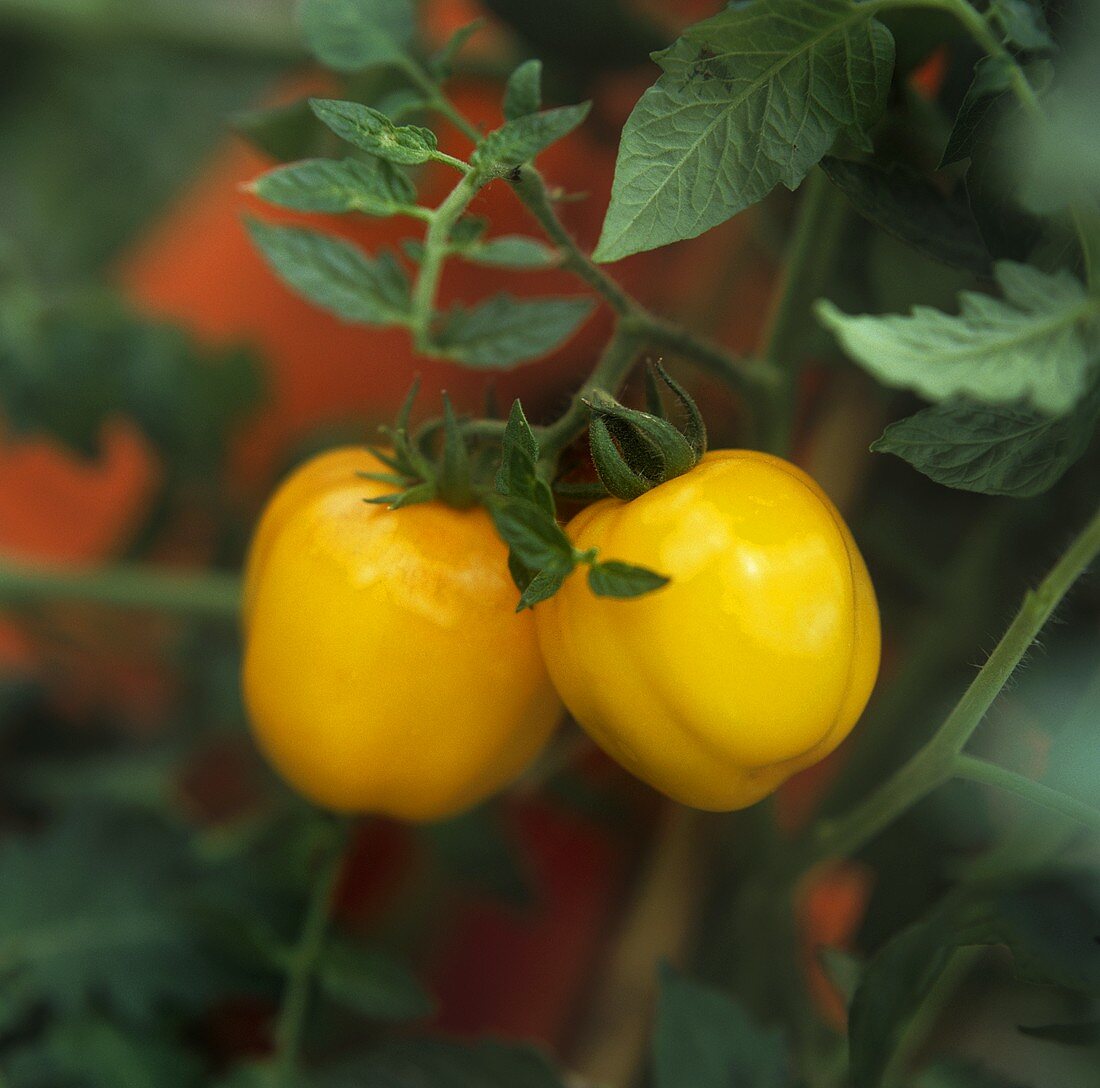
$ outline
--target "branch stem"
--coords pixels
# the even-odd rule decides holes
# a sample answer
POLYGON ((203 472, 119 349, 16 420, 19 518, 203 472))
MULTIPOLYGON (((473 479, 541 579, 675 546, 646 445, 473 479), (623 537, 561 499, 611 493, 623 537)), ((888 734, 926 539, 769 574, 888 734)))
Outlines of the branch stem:
POLYGON ((275 1084, 281 1088, 293 1088, 300 1083, 300 1069, 305 1025, 313 979, 328 929, 332 900, 341 871, 351 824, 347 819, 340 819, 333 822, 330 840, 324 845, 298 942, 289 956, 286 986, 274 1029, 275 1051, 275 1084))
POLYGON ((980 671, 930 741, 877 789, 846 814, 818 823, 802 851, 796 851, 790 865, 795 874, 823 860, 854 854, 909 809, 955 775, 962 750, 1056 608, 1078 578, 1100 554, 1100 510, 1071 543, 1039 587, 1026 595, 1018 613, 980 671))
POLYGON ((241 584, 238 576, 217 572, 173 573, 138 564, 121 564, 105 568, 84 569, 4 560, 0 562, 0 605, 11 606, 54 600, 111 605, 126 608, 154 610, 176 615, 235 622, 240 612, 241 584))

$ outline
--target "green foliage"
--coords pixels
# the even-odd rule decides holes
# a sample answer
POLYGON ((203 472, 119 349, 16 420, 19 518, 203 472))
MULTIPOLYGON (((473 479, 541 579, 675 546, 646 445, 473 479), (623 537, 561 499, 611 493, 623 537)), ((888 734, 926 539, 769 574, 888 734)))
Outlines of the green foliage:
POLYGON ((695 983, 664 965, 661 970, 661 990, 653 1041, 653 1068, 655 1088, 727 1088, 735 1084, 750 1085, 754 1088, 783 1088, 791 1083, 791 1072, 785 1043, 780 1031, 757 1024, 742 1007, 721 991, 695 983))
POLYGON ((826 156, 820 163, 831 181, 843 191, 857 211, 870 222, 922 253, 939 261, 983 275, 990 274, 991 259, 964 196, 957 191, 949 197, 914 170, 898 164, 885 168, 872 162, 859 162, 826 156))
POLYGON ((1006 41, 1024 51, 1048 51, 1054 49, 1055 44, 1041 6, 1031 0, 993 0, 990 6, 993 17, 1004 33, 1006 41))
POLYGON ((37 835, 11 838, 0 847, 0 878, 6 890, 0 909, 0 976, 3 982, 0 1022, 7 1030, 19 1026, 36 1011, 46 1007, 68 1018, 90 1014, 103 1007, 122 1020, 134 1024, 148 1023, 167 1008, 197 1008, 218 988, 209 953, 187 907, 194 894, 194 874, 183 837, 145 819, 109 821, 93 811, 79 812, 37 835))
POLYGON ((398 1021, 419 1019, 431 1015, 435 1005, 406 965, 385 950, 365 947, 344 939, 330 937, 317 962, 317 979, 322 990, 330 999, 370 1019, 382 1021, 398 1021))
POLYGON ((613 560, 605 562, 594 562, 590 565, 588 575, 588 584, 595 595, 616 598, 630 598, 647 594, 668 584, 669 578, 648 569, 613 560))
POLYGON ((1092 391, 1067 416, 1047 416, 1032 409, 989 406, 963 400, 951 400, 932 406, 889 426, 871 449, 899 456, 940 484, 968 491, 1025 498, 1041 494, 1055 484, 1086 450, 1100 417, 1100 392, 1092 391))
POLYGON ((299 21, 309 48, 322 64, 338 72, 355 72, 374 64, 400 64, 412 46, 415 30, 415 9, 410 0, 302 0, 299 7, 299 21))
POLYGON ((458 303, 443 315, 443 323, 434 342, 439 354, 477 369, 503 370, 543 356, 555 350, 567 341, 592 312, 593 304, 586 298, 517 299, 503 292, 469 308, 458 303))
POLYGON ((542 62, 536 58, 524 62, 513 71, 506 84, 503 106, 504 117, 509 122, 537 112, 541 108, 542 100, 541 86, 542 74, 542 62))
POLYGON ((275 205, 306 212, 339 213, 354 211, 373 216, 418 215, 415 187, 407 176, 382 159, 375 158, 366 160, 348 159, 340 161, 323 159, 307 160, 277 168, 262 176, 252 186, 252 190, 261 198, 275 205))
POLYGON ((305 228, 275 226, 252 220, 248 225, 251 236, 274 271, 306 298, 347 321, 382 325, 407 323, 410 311, 409 285, 406 275, 392 254, 383 252, 371 259, 351 243, 305 228))
POLYGON ((310 99, 310 105, 317 117, 339 137, 354 146, 372 155, 397 165, 418 165, 430 161, 437 152, 437 138, 431 130, 413 125, 395 125, 386 115, 375 109, 355 102, 321 99, 310 99))
POLYGON ((873 6, 848 0, 754 0, 733 6, 687 29, 672 47, 654 56, 664 73, 639 101, 625 127, 619 152, 611 203, 595 257, 604 262, 698 235, 765 197, 779 182, 794 189, 842 134, 866 149, 869 130, 883 112, 893 64, 893 40, 888 30, 873 17, 873 6))
POLYGON ((1003 299, 966 291, 960 297, 960 314, 954 317, 926 307, 916 307, 911 316, 847 316, 829 302, 820 303, 817 314, 855 360, 884 383, 914 390, 933 400, 964 395, 988 404, 1007 405, 1024 399, 1046 414, 1065 414, 1082 398, 1095 365, 1097 342, 1097 303, 1074 276, 1064 271, 1051 275, 1027 265, 1003 261, 994 268, 1003 299))
POLYGON ((472 162, 479 168, 491 174, 502 175, 509 173, 512 169, 535 158, 539 153, 577 128, 586 119, 592 104, 587 102, 534 113, 527 113, 507 121, 504 125, 488 134, 475 150, 472 162))

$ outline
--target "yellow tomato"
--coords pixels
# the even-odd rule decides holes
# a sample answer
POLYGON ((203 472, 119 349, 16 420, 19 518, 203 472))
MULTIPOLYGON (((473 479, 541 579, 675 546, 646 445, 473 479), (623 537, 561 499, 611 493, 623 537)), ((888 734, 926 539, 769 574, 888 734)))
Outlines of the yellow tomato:
POLYGON ((319 804, 338 811, 378 813, 409 820, 440 819, 479 802, 517 775, 545 743, 561 711, 541 659, 531 613, 515 614, 517 592, 507 573, 507 552, 484 509, 458 510, 434 502, 393 510, 363 501, 394 489, 358 474, 387 471, 366 449, 339 449, 315 458, 297 470, 275 494, 257 528, 246 571, 244 696, 255 736, 272 763, 297 790, 319 804))
POLYGON ((629 502, 606 498, 581 512, 567 528, 577 549, 598 548, 602 556, 651 568, 672 578, 667 587, 627 601, 594 596, 579 568, 554 597, 535 608, 540 642, 552 679, 565 704, 594 740, 622 765, 674 799, 702 809, 730 810, 748 806, 776 789, 789 776, 823 758, 844 739, 863 710, 877 675, 880 645, 877 603, 864 562, 842 517, 814 481, 795 466, 767 454, 727 449, 708 453, 697 467, 629 502))

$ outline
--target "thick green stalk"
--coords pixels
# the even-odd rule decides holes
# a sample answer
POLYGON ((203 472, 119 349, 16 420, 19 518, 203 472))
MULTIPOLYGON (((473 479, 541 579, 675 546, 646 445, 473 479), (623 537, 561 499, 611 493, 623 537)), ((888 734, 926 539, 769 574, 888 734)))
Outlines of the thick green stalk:
POLYGON ((1027 594, 1016 616, 987 661, 929 743, 865 799, 846 814, 819 823, 803 849, 794 853, 790 865, 793 874, 827 858, 848 856, 862 848, 902 814, 956 774, 960 753, 1055 609, 1077 579, 1100 554, 1100 511, 1073 541, 1038 588, 1027 594))
POLYGON ((300 1070, 305 1024, 311 990, 318 960, 323 949, 329 922, 332 900, 341 871, 351 823, 342 819, 334 823, 331 839, 326 845, 313 883, 299 940, 289 956, 286 987, 274 1028, 275 1055, 274 1060, 275 1072, 274 1083, 280 1088, 296 1088, 301 1083, 300 1070))
POLYGON ((198 618, 236 621, 240 611, 241 583, 238 576, 216 572, 174 573, 134 564, 122 564, 104 568, 81 569, 4 560, 0 562, 0 605, 15 606, 54 600, 111 605, 124 608, 145 609, 198 618))
POLYGON ((412 331, 415 345, 418 350, 427 353, 432 353, 432 324, 435 314, 435 302, 444 265, 446 261, 451 232, 484 182, 476 170, 464 175, 447 197, 432 213, 424 241, 424 254, 412 295, 412 331))

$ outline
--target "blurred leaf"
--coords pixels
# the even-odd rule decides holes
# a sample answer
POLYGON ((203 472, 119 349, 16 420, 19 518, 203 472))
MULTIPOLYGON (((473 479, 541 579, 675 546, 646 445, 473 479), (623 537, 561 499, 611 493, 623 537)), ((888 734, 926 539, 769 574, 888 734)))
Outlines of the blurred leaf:
POLYGON ((1022 1088, 1021 1085, 1003 1080, 998 1074, 976 1065, 959 1062, 944 1062, 938 1063, 919 1073, 913 1083, 913 1088, 1022 1088))
POLYGON ((129 1023, 144 1024, 167 1006, 202 1007, 214 991, 217 980, 188 910, 194 878, 183 837, 149 821, 110 820, 86 811, 64 819, 39 835, 11 837, 0 847, 0 883, 6 890, 0 902, 0 1023, 10 1029, 43 1005, 69 1018, 104 1006, 129 1023))
POLYGON ((509 168, 528 162, 548 147, 578 127, 586 118, 591 108, 590 101, 580 104, 524 115, 508 121, 504 125, 488 134, 478 145, 473 154, 472 162, 483 169, 493 169, 503 173, 509 168))
POLYGON ((310 107, 308 99, 302 98, 285 105, 240 111, 232 117, 233 128, 258 149, 273 160, 285 163, 309 157, 316 152, 322 134, 327 136, 327 130, 320 123, 310 107))
POLYGON ((885 944, 867 964, 849 1009, 849 1049, 853 1088, 877 1088, 890 1059, 907 1029, 965 937, 967 929, 954 901, 947 901, 921 920, 903 929, 885 944))
POLYGON ((852 954, 836 948, 824 947, 818 951, 818 958, 828 979, 840 994, 846 1007, 850 1004, 862 978, 864 964, 861 959, 852 954))
POLYGON ((963 394, 987 403, 1004 404, 1026 399, 1041 411, 1057 415, 1069 411, 1083 395, 1097 356, 1097 304, 1074 276, 1062 270, 1053 276, 1026 265, 1003 261, 995 266, 995 276, 1005 296, 1000 298, 965 291, 960 295, 961 313, 955 317, 926 307, 915 307, 911 316, 848 316, 826 300, 818 304, 818 317, 837 337, 847 353, 884 384, 910 388, 934 401, 963 394))
POLYGON ((990 10, 993 17, 1003 30, 1006 39, 1010 44, 1026 51, 1042 51, 1054 49, 1055 45, 1040 4, 1027 0, 991 0, 990 10))
POLYGON ((843 191, 857 211, 872 223, 932 258, 985 275, 991 270, 991 260, 965 199, 947 196, 919 174, 900 164, 892 164, 888 170, 872 162, 857 162, 825 156, 821 164, 829 178, 843 191))
POLYGON ((1035 1026, 1019 1026, 1020 1032, 1029 1036, 1074 1047, 1093 1046, 1100 1046, 1100 1020, 1062 1024, 1054 1024, 1035 1026))
POLYGON ((457 304, 444 314, 444 323, 436 338, 436 345, 442 355, 476 369, 503 370, 550 353, 565 343, 592 312, 593 303, 585 298, 518 299, 502 292, 470 308, 457 304))
POLYGON ((443 47, 430 61, 428 66, 431 73, 437 80, 443 81, 449 79, 452 73, 455 60, 467 42, 479 31, 484 27, 484 20, 478 19, 455 30, 443 47))
POLYGON ((397 125, 376 109, 353 102, 315 98, 310 100, 311 108, 320 120, 342 139, 368 153, 398 165, 418 165, 429 161, 437 150, 437 139, 430 129, 412 125, 397 125))
POLYGON ((404 324, 410 311, 408 278, 392 254, 384 250, 372 259, 349 242, 303 228, 274 226, 253 220, 248 223, 249 233, 272 269, 301 295, 347 321, 369 324, 404 324))
POLYGON ((561 257, 559 251, 534 238, 522 235, 501 235, 469 246, 458 251, 464 260, 483 266, 531 270, 552 268, 560 263, 561 257))
POLYGON ((750 0, 689 27, 671 47, 654 55, 664 74, 644 94, 627 121, 619 151, 611 202, 594 258, 603 262, 696 236, 762 199, 780 182, 793 190, 843 132, 860 147, 868 147, 868 131, 883 111, 892 73, 894 48, 891 33, 874 17, 874 6, 843 0, 750 0))
POLYGON ((299 20, 309 48, 325 66, 340 72, 354 72, 373 64, 390 63, 400 64, 406 56, 415 36, 415 9, 411 0, 300 0, 299 20))
POLYGON ((510 75, 506 85, 503 107, 504 118, 510 121, 535 113, 541 108, 542 100, 541 90, 542 62, 537 59, 530 59, 519 65, 510 75))
POLYGON ((565 1088, 563 1080, 542 1052, 530 1046, 483 1041, 469 1045, 426 1039, 391 1043, 359 1060, 353 1060, 319 1078, 316 1088, 425 1088, 522 1088, 565 1088))
POLYGON ((37 287, 28 285, 19 303, 0 285, 0 387, 5 419, 14 432, 48 432, 81 455, 95 455, 104 420, 120 413, 133 420, 163 454, 170 470, 191 477, 208 476, 221 459, 237 426, 261 400, 262 386, 258 367, 250 356, 236 351, 213 357, 203 356, 178 329, 130 316, 113 297, 96 291, 77 292, 56 303, 37 287))
POLYGON ((987 494, 1029 497, 1044 493, 1081 457, 1093 437, 1100 414, 1100 388, 1095 388, 1067 416, 1053 417, 1025 408, 988 406, 964 400, 950 400, 890 425, 870 449, 899 456, 928 477, 946 486, 987 494))
POLYGON ((261 176, 250 186, 257 196, 272 204, 300 211, 330 213, 360 212, 372 216, 387 216, 399 214, 420 214, 416 207, 416 189, 407 176, 384 160, 375 158, 366 160, 348 159, 343 160, 313 159, 279 167, 261 176))
POLYGON ((376 948, 365 948, 347 940, 331 937, 326 943, 317 965, 317 981, 330 999, 371 1019, 385 1021, 397 1021, 423 1018, 434 1011, 434 1003, 407 966, 387 951, 376 948))
POLYGON ((969 157, 980 129, 993 106, 1008 94, 1011 84, 1012 61, 1004 57, 984 57, 975 65, 973 78, 957 115, 940 163, 941 168, 969 157))
POLYGON ((758 1025, 740 1005, 721 991, 689 981, 664 964, 660 972, 660 994, 653 1043, 653 1072, 655 1088, 729 1088, 733 1085, 743 1085, 747 1088, 781 1088, 791 1083, 791 1071, 786 1047, 780 1030, 758 1025))
POLYGON ((140 1037, 128 1034, 102 1017, 93 1015, 53 1023, 39 1042, 16 1053, 5 1071, 12 1083, 24 1088, 54 1088, 77 1083, 83 1088, 197 1088, 201 1083, 202 1064, 197 1055, 170 1039, 144 1034, 140 1037))
POLYGON ((622 599, 633 598, 650 593, 668 584, 670 578, 645 568, 631 565, 620 561, 612 560, 591 563, 588 573, 588 585, 596 596, 622 599))

